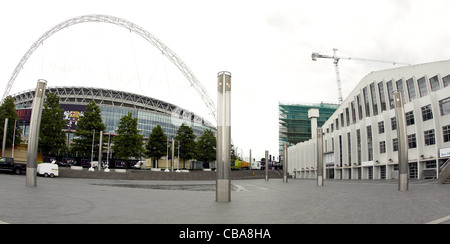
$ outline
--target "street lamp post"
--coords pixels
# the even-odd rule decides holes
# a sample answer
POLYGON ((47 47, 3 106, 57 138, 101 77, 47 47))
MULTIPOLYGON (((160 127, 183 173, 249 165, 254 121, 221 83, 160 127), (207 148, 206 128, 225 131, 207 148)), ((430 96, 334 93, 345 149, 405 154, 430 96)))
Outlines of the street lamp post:
POLYGON ((35 95, 32 106, 32 113, 30 121, 30 128, 28 144, 27 158, 26 179, 26 186, 35 187, 37 184, 37 155, 39 134, 41 119, 42 110, 47 82, 46 80, 39 79, 36 88, 35 95))
POLYGON ((218 93, 217 100, 218 98, 217 109, 217 142, 216 149, 217 169, 216 192, 216 202, 231 202, 231 185, 230 176, 231 170, 230 166, 231 160, 231 73, 226 71, 218 72, 218 93))
POLYGON ((402 99, 401 93, 395 91, 394 96, 394 101, 396 118, 397 126, 398 150, 399 179, 398 188, 399 191, 408 191, 408 156, 407 139, 405 121, 405 114, 402 99))

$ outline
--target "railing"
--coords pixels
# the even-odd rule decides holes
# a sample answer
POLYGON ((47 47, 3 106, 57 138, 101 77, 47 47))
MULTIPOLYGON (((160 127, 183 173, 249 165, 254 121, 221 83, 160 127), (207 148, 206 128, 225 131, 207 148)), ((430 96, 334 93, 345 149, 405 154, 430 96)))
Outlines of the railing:
POLYGON ((439 167, 439 175, 438 182, 441 184, 443 184, 450 175, 450 157, 443 165, 439 167))

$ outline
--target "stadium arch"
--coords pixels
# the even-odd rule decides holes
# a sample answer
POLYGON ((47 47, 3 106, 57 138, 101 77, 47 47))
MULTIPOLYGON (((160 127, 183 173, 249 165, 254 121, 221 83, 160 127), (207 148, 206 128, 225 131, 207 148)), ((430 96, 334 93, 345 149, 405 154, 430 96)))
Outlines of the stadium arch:
POLYGON ((38 47, 48 38, 59 31, 70 26, 82 23, 93 22, 100 22, 112 24, 125 28, 135 33, 145 39, 164 54, 181 72, 195 89, 200 96, 215 120, 217 120, 216 115, 216 107, 214 102, 213 102, 203 86, 184 62, 166 45, 156 37, 141 27, 127 20, 113 16, 105 15, 83 15, 63 21, 46 32, 36 41, 34 43, 24 55, 15 69, 7 85, 1 100, 4 100, 6 96, 8 96, 16 78, 29 58, 38 47))

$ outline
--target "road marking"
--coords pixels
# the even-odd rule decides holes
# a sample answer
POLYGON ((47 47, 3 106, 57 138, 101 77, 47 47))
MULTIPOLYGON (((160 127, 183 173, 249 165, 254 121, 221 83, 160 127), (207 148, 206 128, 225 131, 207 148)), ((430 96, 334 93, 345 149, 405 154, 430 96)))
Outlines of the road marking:
POLYGON ((425 224, 437 224, 450 220, 450 215, 447 216, 427 223, 425 224))

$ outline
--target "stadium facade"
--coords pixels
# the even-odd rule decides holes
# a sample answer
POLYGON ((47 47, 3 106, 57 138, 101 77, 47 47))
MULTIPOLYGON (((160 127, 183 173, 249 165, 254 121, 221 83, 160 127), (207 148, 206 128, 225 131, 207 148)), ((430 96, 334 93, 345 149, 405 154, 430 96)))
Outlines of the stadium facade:
MULTIPOLYGON (((106 126, 106 133, 114 134, 118 127, 120 119, 130 111, 134 118, 138 118, 138 128, 144 137, 148 137, 154 127, 158 125, 162 127, 168 138, 174 137, 180 125, 184 123, 193 128, 195 136, 201 136, 206 129, 210 129, 215 133, 216 129, 212 124, 200 116, 188 110, 167 102, 153 98, 132 93, 102 88, 84 87, 48 87, 46 93, 56 93, 60 98, 60 106, 64 111, 63 118, 66 122, 65 130, 73 133, 76 129, 78 118, 82 116, 88 103, 94 100, 100 108, 103 122, 106 126)), ((35 90, 29 90, 13 95, 15 102, 19 117, 19 124, 23 131, 22 137, 26 139, 28 136, 31 111, 31 107, 34 97, 35 90)), ((69 138, 74 135, 72 133, 68 133, 69 138)))
MULTIPOLYGON (((408 151, 409 178, 418 179, 438 176, 440 166, 450 157, 450 60, 408 66, 392 69, 373 72, 364 77, 328 120, 323 124, 324 174, 325 178, 344 179, 396 179, 398 175, 398 151, 397 126, 394 106, 393 93, 397 91, 401 93, 403 100, 405 113, 408 151)), ((290 147, 288 151, 289 164, 288 170, 298 178, 316 178, 316 143, 313 139, 290 147)))

